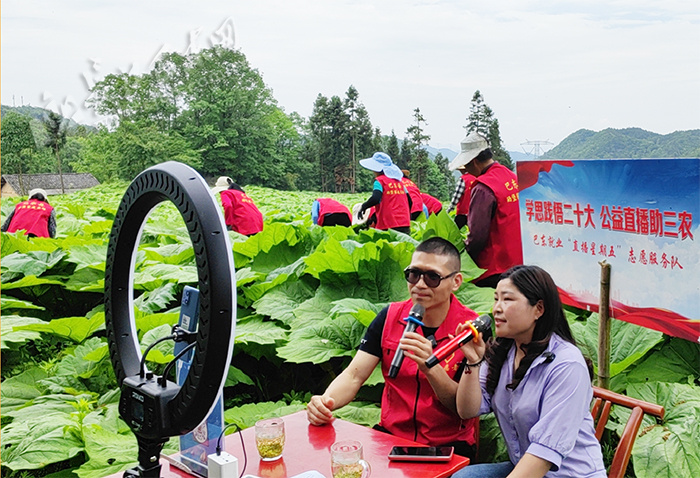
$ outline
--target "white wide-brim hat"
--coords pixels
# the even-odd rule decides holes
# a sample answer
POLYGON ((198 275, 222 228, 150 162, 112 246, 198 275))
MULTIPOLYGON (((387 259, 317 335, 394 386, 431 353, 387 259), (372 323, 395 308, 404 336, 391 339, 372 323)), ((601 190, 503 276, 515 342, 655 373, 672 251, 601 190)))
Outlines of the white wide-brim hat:
POLYGON ((459 154, 452 160, 448 166, 450 170, 455 170, 465 166, 468 164, 485 149, 489 148, 488 140, 483 136, 476 132, 472 132, 463 139, 460 144, 461 150, 459 154))
POLYGON ((44 199, 46 199, 49 197, 48 196, 45 190, 40 188, 37 188, 30 190, 28 194, 28 198, 30 198, 36 194, 40 194, 43 195, 44 199))
POLYGON ((360 160, 361 166, 372 171, 378 172, 382 172, 389 178, 400 180, 403 178, 403 173, 399 167, 395 165, 391 159, 387 154, 380 152, 376 152, 372 157, 360 160))
POLYGON ((216 194, 224 190, 228 189, 230 185, 234 181, 229 177, 223 177, 223 176, 218 178, 216 182, 214 187, 212 189, 212 194, 216 194))

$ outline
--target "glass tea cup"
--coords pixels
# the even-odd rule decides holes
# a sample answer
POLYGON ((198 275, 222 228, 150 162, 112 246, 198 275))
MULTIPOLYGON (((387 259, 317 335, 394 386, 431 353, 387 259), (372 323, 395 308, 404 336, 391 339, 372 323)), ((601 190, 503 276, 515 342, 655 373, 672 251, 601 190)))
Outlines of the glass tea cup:
POLYGON ((331 469, 333 478, 368 478, 371 473, 371 468, 368 462, 363 459, 363 453, 362 444, 358 441, 348 440, 334 443, 331 447, 331 469))
POLYGON ((281 418, 276 417, 260 420, 255 425, 255 433, 256 445, 260 456, 263 461, 270 461, 278 459, 282 456, 285 440, 285 434, 284 423, 281 418))

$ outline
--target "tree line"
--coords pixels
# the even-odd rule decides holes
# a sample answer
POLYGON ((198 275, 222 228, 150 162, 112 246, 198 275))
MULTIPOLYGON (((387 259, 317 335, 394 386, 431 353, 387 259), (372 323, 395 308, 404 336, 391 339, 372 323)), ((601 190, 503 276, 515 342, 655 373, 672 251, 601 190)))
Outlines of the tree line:
MULTIPOLYGON (((306 119, 294 112, 288 114, 280 107, 258 71, 250 65, 242 51, 217 46, 191 54, 166 53, 143 75, 110 74, 93 86, 88 104, 96 113, 112 118, 110 124, 91 129, 81 127, 68 129, 68 122, 55 113, 49 113, 39 131, 27 118, 15 113, 4 114, 2 124, 3 172, 21 174, 44 172, 89 172, 102 182, 120 179, 131 180, 144 169, 166 160, 176 160, 190 165, 208 177, 227 175, 241 184, 252 184, 279 189, 337 192, 370 191, 374 175, 358 166, 358 160, 370 156, 376 151, 385 151, 403 169, 411 170, 411 178, 423 190, 443 200, 447 200, 454 186, 454 177, 448 167, 448 159, 439 154, 431 159, 425 148, 431 137, 424 132, 427 122, 419 108, 414 109, 412 122, 400 141, 393 130, 387 136, 374 126, 356 88, 351 84, 343 96, 317 96, 310 117, 306 119)), ((465 130, 478 130, 490 139, 497 159, 512 167, 508 153, 501 148, 497 121, 478 90, 474 95, 465 130)))

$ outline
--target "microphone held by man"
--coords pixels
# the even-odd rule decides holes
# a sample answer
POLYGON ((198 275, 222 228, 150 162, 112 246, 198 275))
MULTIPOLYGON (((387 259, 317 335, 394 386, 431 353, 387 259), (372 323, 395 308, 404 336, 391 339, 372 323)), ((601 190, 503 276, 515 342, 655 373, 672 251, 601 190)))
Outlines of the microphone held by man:
MULTIPOLYGON (((413 332, 416 330, 419 325, 423 325, 422 321, 421 321, 425 312, 425 308, 420 304, 414 304, 405 320, 406 324, 402 338, 405 337, 406 333, 413 332)), ((404 358, 404 351, 400 346, 396 351, 391 363, 389 374, 389 378, 396 378, 404 358)))
POLYGON ((475 319, 470 323, 468 328, 434 351, 432 355, 427 359, 425 363, 428 368, 431 368, 454 353, 458 349, 463 345, 473 339, 476 335, 483 334, 487 331, 490 331, 491 319, 489 315, 485 314, 475 319))

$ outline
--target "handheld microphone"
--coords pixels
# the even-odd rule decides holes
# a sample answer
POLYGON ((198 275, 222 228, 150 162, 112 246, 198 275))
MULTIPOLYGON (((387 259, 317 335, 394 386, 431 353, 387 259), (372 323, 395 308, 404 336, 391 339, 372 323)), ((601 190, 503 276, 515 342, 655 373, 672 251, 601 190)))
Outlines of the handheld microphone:
MULTIPOLYGON (((421 320, 425 312, 425 308, 420 304, 414 304, 409 313, 409 316, 404 319, 406 322, 406 326, 402 338, 409 332, 414 332, 418 325, 423 325, 421 320)), ((404 358, 404 350, 399 346, 396 351, 390 366, 389 373, 389 378, 396 378, 404 358)))
POLYGON ((477 334, 482 334, 491 327, 491 319, 489 315, 485 314, 475 319, 471 322, 471 327, 465 330, 443 345, 433 352, 433 353, 425 362, 428 369, 433 367, 456 351, 460 347, 473 339, 475 335, 475 330, 477 334))

